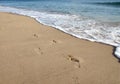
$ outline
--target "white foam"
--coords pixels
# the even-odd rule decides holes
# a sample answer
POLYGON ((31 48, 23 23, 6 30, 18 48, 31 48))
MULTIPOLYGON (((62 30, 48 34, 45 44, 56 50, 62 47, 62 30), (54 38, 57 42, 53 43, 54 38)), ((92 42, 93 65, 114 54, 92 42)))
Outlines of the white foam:
POLYGON ((118 56, 116 57, 120 59, 120 46, 118 46, 117 48, 116 46, 115 55, 118 56))
POLYGON ((87 39, 87 40, 99 42, 115 46, 118 48, 116 48, 115 55, 120 58, 120 46, 118 47, 117 46, 120 44, 120 26, 116 26, 116 27, 104 25, 99 22, 92 19, 87 18, 82 16, 73 15, 65 14, 67 15, 61 14, 49 13, 45 12, 33 11, 32 10, 20 9, 10 7, 6 7, 0 6, 0 11, 4 12, 8 12, 24 15, 29 16, 34 18, 39 22, 45 25, 48 25, 63 31, 66 33, 70 34, 76 37, 83 39, 87 39))

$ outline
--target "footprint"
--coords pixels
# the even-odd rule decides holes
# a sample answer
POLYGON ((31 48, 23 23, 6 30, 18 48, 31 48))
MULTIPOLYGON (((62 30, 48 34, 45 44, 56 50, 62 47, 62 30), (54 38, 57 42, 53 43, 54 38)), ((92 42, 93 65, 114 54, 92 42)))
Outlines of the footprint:
POLYGON ((53 40, 53 43, 57 43, 57 41, 55 40, 53 40))
POLYGON ((56 44, 58 42, 55 40, 50 40, 49 44, 52 45, 56 44))
POLYGON ((75 67, 80 68, 81 67, 80 64, 80 60, 71 55, 68 55, 67 59, 74 63, 75 63, 75 67))
POLYGON ((32 35, 36 38, 40 37, 36 34, 34 34, 32 35))
POLYGON ((58 44, 62 44, 62 41, 60 40, 56 40, 52 39, 54 40, 50 40, 49 44, 51 45, 58 44))
POLYGON ((34 51, 39 55, 43 55, 43 53, 40 47, 39 48, 35 48, 34 51))

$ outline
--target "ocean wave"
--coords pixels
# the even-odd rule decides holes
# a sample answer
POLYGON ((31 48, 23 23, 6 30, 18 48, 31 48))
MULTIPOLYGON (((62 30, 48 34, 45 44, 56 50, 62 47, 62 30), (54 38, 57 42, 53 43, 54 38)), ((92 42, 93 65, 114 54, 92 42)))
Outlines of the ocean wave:
POLYGON ((120 7, 120 2, 99 2, 95 3, 92 4, 102 5, 111 6, 117 7, 120 7))
POLYGON ((44 12, 32 11, 33 10, 20 9, 9 7, 0 6, 0 11, 5 12, 9 12, 18 14, 22 15, 29 16, 36 19, 39 22, 45 25, 51 26, 60 30, 64 32, 72 35, 79 38, 88 40, 93 41, 99 42, 115 46, 118 46, 120 43, 120 24, 115 25, 117 26, 106 24, 107 23, 102 23, 98 21, 82 16, 78 15, 80 16, 75 15, 65 14, 61 14, 44 12))

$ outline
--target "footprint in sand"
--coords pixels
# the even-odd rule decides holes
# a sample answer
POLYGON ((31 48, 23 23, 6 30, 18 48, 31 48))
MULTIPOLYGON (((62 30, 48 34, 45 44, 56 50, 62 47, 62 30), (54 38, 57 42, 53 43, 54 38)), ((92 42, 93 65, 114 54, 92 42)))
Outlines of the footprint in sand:
POLYGON ((53 40, 48 43, 51 45, 56 44, 58 42, 55 40, 53 40))
POLYGON ((59 43, 59 44, 63 42, 60 40, 52 40, 52 44, 53 42, 54 44, 59 43))
POLYGON ((67 56, 67 60, 68 60, 74 63, 75 65, 75 67, 80 68, 81 67, 80 62, 80 60, 79 59, 74 57, 75 56, 69 55, 67 56))
POLYGON ((35 48, 34 51, 39 55, 43 55, 43 53, 40 47, 39 48, 35 48))
POLYGON ((34 34, 32 35, 36 38, 40 37, 36 34, 34 34))
POLYGON ((57 43, 57 41, 55 40, 53 40, 53 43, 57 43))

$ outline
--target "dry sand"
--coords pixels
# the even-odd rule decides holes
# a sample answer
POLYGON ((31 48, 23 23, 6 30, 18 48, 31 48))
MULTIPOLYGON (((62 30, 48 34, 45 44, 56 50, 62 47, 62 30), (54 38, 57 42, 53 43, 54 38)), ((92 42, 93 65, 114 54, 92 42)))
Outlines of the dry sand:
POLYGON ((0 13, 0 84, 120 84, 120 64, 116 58, 112 55, 113 51, 113 47, 111 46, 106 45, 87 41, 76 38, 50 27, 39 24, 38 22, 31 18, 7 13, 0 13))

